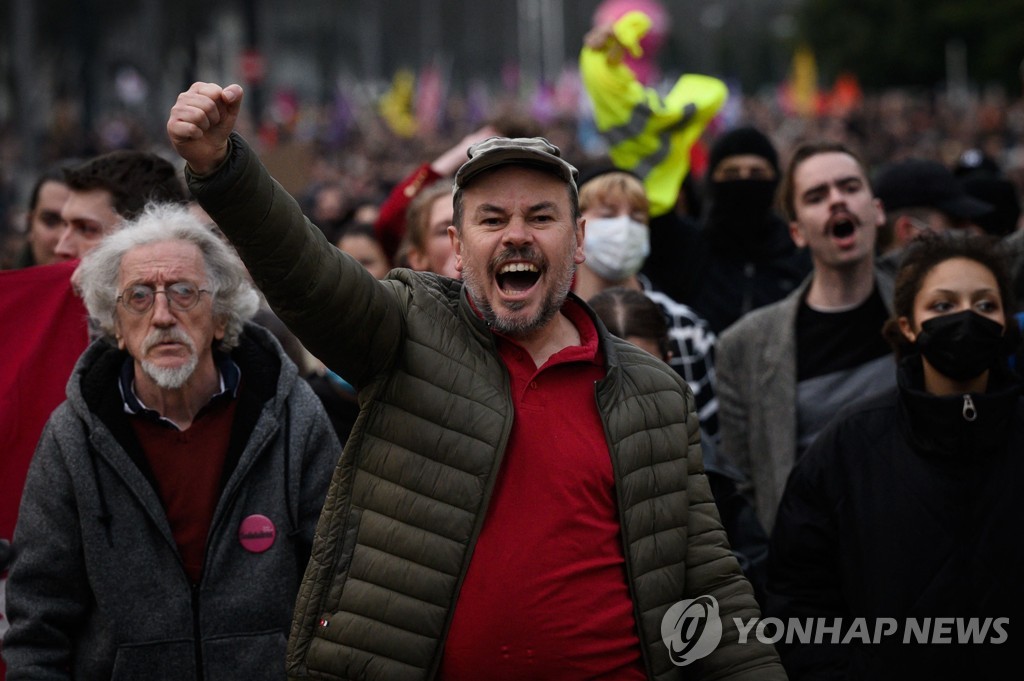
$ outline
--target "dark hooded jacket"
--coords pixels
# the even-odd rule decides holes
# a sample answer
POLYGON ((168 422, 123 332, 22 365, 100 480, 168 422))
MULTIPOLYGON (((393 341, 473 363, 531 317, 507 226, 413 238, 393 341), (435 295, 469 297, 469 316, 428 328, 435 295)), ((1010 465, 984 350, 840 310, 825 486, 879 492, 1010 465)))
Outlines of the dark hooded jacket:
POLYGON ((30 467, 14 536, 15 558, 7 586, 7 610, 11 625, 2 647, 9 681, 56 679, 178 681, 193 679, 281 680, 285 672, 285 645, 299 583, 310 553, 315 525, 340 448, 320 403, 271 335, 260 327, 248 324, 231 356, 242 372, 220 498, 209 531, 201 583, 190 584, 145 457, 124 412, 117 377, 128 355, 103 340, 95 341, 80 359, 69 382, 66 401, 50 417, 30 467), (244 549, 239 536, 242 520, 256 513, 271 519, 277 532, 271 547, 259 554, 244 549))

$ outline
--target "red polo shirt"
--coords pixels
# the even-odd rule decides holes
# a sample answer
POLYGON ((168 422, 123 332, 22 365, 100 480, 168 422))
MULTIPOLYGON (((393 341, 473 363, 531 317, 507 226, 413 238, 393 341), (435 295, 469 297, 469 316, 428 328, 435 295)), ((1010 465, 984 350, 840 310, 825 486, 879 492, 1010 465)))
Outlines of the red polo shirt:
POLYGON ((515 418, 490 505, 455 610, 440 670, 442 681, 615 679, 646 679, 627 581, 611 461, 595 398, 595 382, 605 377, 605 368, 593 322, 579 305, 570 300, 562 309, 579 331, 582 345, 563 348, 538 369, 527 351, 509 338, 499 337, 499 352, 510 373, 515 418))

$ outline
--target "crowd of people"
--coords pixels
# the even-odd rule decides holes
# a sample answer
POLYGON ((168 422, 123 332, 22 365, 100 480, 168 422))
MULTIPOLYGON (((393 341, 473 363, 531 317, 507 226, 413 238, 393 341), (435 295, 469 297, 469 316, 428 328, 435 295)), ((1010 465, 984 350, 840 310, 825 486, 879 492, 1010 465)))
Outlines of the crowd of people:
MULTIPOLYGON (((574 121, 499 115, 452 136, 396 146, 382 126, 350 148, 322 147, 294 198, 273 178, 245 121, 243 88, 196 82, 169 108, 167 151, 122 150, 60 160, 37 174, 8 242, 4 294, 45 310, 75 304, 88 328, 57 334, 74 366, 28 367, 34 384, 62 391, 47 404, 3 395, 5 430, 39 428, 28 451, 5 454, 12 476, 0 538, 0 571, 9 566, 0 632, 8 678, 674 679, 997 678, 1013 660, 1014 617, 1024 604, 1013 530, 1024 522, 1012 492, 1024 479, 1024 385, 1020 376, 1024 259, 1020 197, 1024 182, 1024 106, 992 95, 968 105, 901 93, 877 96, 815 118, 783 116, 764 99, 748 98, 729 121, 726 84, 707 76, 683 76, 663 95, 639 82, 621 57, 636 53, 646 23, 633 13, 589 33, 580 53, 581 77, 606 153, 583 151, 574 121), (1004 634, 953 646, 851 638, 856 624, 928 620, 1005 622, 1004 634), (740 624, 759 618, 837 622, 828 642, 748 636, 740 624), (704 649, 705 620, 673 619, 677 603, 714 603, 714 644, 704 649)), ((53 334, 48 321, 23 320, 15 344, 53 334)))
MULTIPOLYGON (((800 116, 788 110, 776 87, 754 92, 730 91, 728 109, 706 130, 697 146, 687 193, 693 204, 686 209, 691 216, 699 215, 707 152, 717 135, 740 124, 755 127, 771 139, 784 163, 800 142, 824 138, 842 141, 859 153, 873 174, 886 162, 907 158, 934 160, 952 169, 967 150, 977 150, 997 164, 1021 193, 1024 186, 1024 98, 1001 92, 972 92, 963 102, 950 98, 942 89, 901 89, 864 93, 856 103, 840 110, 800 116)), ((333 113, 340 103, 303 102, 296 113, 297 122, 263 124, 276 127, 274 136, 262 135, 244 117, 239 129, 264 153, 295 148, 313 156, 302 172, 302 186, 293 190, 308 209, 313 207, 318 192, 334 191, 337 199, 330 220, 344 219, 364 202, 380 205, 394 186, 424 160, 436 158, 493 119, 515 122, 509 132, 546 136, 581 167, 600 159, 604 146, 594 144, 592 115, 586 100, 572 112, 557 112, 548 117, 531 116, 530 101, 496 100, 488 111, 470 112, 465 103, 449 106, 437 130, 407 138, 391 130, 368 102, 364 111, 347 122, 346 135, 336 134, 333 113)), ((49 167, 121 148, 84 129, 62 134, 69 142, 59 147, 44 147, 35 165, 26 165, 8 131, 0 133, 5 162, 0 171, 0 230, 8 247, 0 256, 3 267, 10 267, 24 233, 24 217, 32 182, 49 167)), ((139 133, 119 143, 153 151, 174 160, 162 137, 139 133)), ((453 88, 451 98, 457 101, 465 97, 453 88)))

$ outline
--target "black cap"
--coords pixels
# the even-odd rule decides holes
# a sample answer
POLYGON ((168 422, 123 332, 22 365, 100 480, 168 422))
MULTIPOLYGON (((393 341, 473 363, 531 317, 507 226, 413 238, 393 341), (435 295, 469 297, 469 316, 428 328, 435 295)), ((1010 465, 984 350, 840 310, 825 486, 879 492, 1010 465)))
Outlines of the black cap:
POLYGON ((969 196, 950 171, 939 162, 917 159, 911 159, 888 164, 878 174, 874 184, 875 194, 882 202, 886 210, 895 210, 903 208, 933 208, 954 219, 974 220, 991 212, 993 207, 988 203, 969 196))
POLYGON ((971 148, 964 151, 958 159, 953 171, 954 176, 958 178, 971 175, 982 174, 999 175, 1001 171, 998 164, 994 160, 979 149, 975 148, 971 148))
POLYGON ((998 176, 982 174, 975 174, 958 179, 967 193, 975 198, 993 205, 993 211, 976 219, 976 224, 989 234, 1003 236, 1015 231, 1021 214, 1021 206, 1015 186, 1009 179, 998 176))

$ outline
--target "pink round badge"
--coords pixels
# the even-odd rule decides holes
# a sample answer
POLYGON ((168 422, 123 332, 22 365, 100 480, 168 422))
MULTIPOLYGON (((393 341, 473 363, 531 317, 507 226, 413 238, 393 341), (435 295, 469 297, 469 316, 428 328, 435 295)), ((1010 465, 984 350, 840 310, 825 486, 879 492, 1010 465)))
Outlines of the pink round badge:
POLYGON ((273 545, 276 535, 276 529, 272 521, 264 515, 253 514, 243 520, 239 528, 239 540, 242 546, 247 550, 254 553, 262 553, 273 545))

